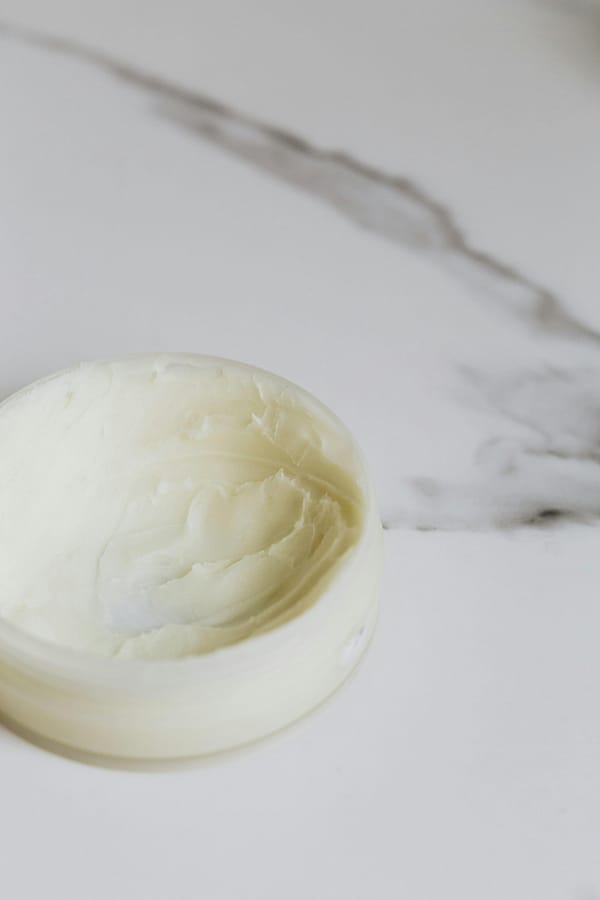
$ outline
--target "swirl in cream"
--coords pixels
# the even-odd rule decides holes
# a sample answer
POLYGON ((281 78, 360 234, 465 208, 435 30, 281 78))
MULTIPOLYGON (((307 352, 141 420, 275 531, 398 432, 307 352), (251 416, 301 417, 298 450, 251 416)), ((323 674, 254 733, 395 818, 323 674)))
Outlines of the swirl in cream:
POLYGON ((126 658, 172 658, 204 653, 280 625, 312 604, 359 535, 363 505, 355 451, 336 425, 311 398, 283 381, 239 366, 173 355, 88 364, 39 383, 14 396, 0 408, 0 485, 2 558, 0 562, 0 615, 32 635, 83 652, 126 658))

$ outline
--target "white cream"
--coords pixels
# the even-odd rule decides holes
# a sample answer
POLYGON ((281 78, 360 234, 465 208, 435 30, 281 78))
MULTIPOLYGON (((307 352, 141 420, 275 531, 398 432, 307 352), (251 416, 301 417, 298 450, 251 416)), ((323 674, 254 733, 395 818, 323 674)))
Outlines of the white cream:
POLYGON ((278 729, 312 709, 341 684, 362 655, 373 629, 381 561, 381 530, 373 489, 356 443, 336 417, 309 394, 273 375, 237 363, 176 353, 86 364, 31 385, 0 406, 0 713, 28 731, 63 746, 111 756, 161 759, 209 753, 243 744, 278 729))
POLYGON ((332 426, 291 387, 247 370, 196 364, 176 357, 132 358, 122 361, 88 364, 48 379, 19 394, 0 408, 0 616, 34 636, 89 653, 120 657, 170 658, 205 653, 280 624, 309 606, 358 536, 361 515, 360 490, 345 466, 349 452, 332 426))

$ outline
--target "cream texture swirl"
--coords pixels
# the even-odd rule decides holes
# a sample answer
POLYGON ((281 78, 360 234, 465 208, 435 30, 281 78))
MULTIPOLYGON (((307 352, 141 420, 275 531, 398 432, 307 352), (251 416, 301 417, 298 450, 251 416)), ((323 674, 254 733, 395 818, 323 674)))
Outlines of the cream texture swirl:
POLYGON ((0 616, 36 637, 84 652, 122 658, 175 658, 202 654, 271 629, 298 615, 313 603, 357 541, 363 513, 363 497, 353 447, 305 394, 282 380, 218 361, 199 364, 192 358, 166 355, 87 364, 40 382, 13 397, 0 407, 0 543, 0 616))

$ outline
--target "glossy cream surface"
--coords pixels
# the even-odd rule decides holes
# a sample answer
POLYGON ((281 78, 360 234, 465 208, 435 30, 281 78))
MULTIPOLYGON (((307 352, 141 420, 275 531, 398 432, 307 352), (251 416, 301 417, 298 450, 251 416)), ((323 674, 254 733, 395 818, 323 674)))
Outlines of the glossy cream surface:
POLYGON ((33 636, 89 653, 122 658, 175 658, 202 654, 272 628, 296 616, 313 603, 356 543, 363 516, 363 499, 356 473, 360 470, 351 445, 329 415, 307 395, 280 379, 239 365, 175 355, 164 355, 86 364, 32 385, 0 406, 0 616, 33 636))

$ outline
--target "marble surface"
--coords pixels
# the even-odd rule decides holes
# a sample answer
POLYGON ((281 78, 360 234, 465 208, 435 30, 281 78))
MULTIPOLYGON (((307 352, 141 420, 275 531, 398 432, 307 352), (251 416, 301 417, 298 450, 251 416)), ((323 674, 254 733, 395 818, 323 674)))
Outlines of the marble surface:
POLYGON ((274 3, 107 0, 101 3, 0 0, 0 58, 0 391, 3 395, 34 378, 82 359, 157 349, 196 351, 242 359, 298 381, 334 408, 359 437, 375 474, 386 531, 386 568, 378 634, 358 674, 329 704, 293 729, 242 753, 169 772, 128 772, 88 767, 44 752, 0 730, 2 876, 12 900, 126 897, 165 898, 406 898, 410 900, 598 900, 600 896, 600 610, 598 605, 600 482, 600 177, 600 4, 584 0, 458 0, 274 3))

